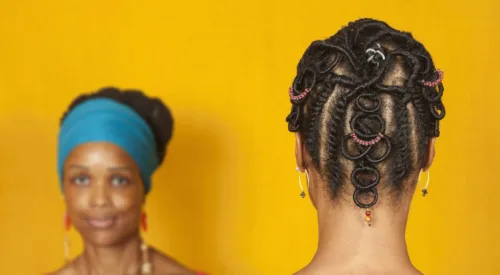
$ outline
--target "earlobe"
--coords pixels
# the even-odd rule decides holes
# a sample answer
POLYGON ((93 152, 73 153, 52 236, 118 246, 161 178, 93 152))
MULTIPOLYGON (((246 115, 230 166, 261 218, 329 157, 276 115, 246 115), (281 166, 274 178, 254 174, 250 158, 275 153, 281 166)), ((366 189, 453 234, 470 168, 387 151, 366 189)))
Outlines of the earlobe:
POLYGON ((430 139, 429 142, 426 154, 426 159, 424 159, 422 170, 425 172, 429 170, 433 162, 436 152, 435 148, 435 144, 436 138, 434 137, 430 139))

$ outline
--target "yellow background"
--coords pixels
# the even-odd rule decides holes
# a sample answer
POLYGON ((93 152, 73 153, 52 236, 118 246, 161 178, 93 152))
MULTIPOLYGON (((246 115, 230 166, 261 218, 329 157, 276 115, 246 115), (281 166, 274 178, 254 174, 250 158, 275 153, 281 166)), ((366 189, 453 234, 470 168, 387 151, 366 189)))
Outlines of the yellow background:
MULTIPOLYGON (((236 1, 52 1, 2 0, 0 7, 0 275, 37 274, 54 269, 62 263, 62 217, 64 210, 55 171, 56 138, 60 116, 75 95, 108 85, 142 89, 151 95, 159 96, 172 108, 176 121, 174 137, 166 161, 154 178, 154 187, 147 204, 150 223, 147 239, 185 264, 215 274, 261 275, 290 274, 307 263, 315 251, 317 234, 315 213, 309 201, 300 199, 295 169, 293 135, 287 132, 285 119, 290 107, 286 90, 293 79, 297 62, 311 41, 329 36, 349 21, 362 17, 382 19, 397 28, 411 31, 431 52, 437 66, 445 71, 445 103, 448 113, 442 125, 442 135, 437 144, 438 156, 431 170, 430 196, 416 197, 410 215, 408 239, 412 261, 426 274, 499 274, 500 222, 498 199, 500 192, 499 166, 500 60, 499 4, 489 1, 415 1, 274 1, 270 0, 236 1)), ((77 234, 72 232, 73 256, 81 249, 77 234)))

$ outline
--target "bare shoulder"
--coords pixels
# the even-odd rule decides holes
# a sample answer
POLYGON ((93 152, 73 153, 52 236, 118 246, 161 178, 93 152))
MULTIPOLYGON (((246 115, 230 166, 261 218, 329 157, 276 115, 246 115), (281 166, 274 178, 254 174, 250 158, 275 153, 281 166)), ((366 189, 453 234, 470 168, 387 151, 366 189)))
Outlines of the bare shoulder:
POLYGON ((408 273, 408 275, 425 275, 423 273, 416 269, 412 270, 412 273, 408 273))
MULTIPOLYGON (((319 270, 314 266, 310 264, 308 264, 301 269, 292 274, 293 275, 306 275, 317 274, 321 274, 320 270, 319 270)), ((331 270, 329 273, 331 274, 331 270)))
POLYGON ((154 273, 156 275, 195 275, 196 272, 186 267, 182 264, 174 259, 164 254, 156 249, 151 248, 151 254, 152 258, 151 259, 153 265, 154 273))
POLYGON ((72 266, 72 264, 70 264, 65 266, 64 266, 57 270, 49 273, 43 274, 46 275, 77 275, 76 271, 75 270, 72 266))
POLYGON ((396 275, 424 275, 413 267, 396 270, 386 271, 376 270, 378 271, 372 270, 366 270, 368 269, 363 270, 348 268, 349 269, 343 268, 331 268, 327 269, 320 267, 308 265, 302 269, 294 273, 293 275, 335 275, 358 274, 373 274, 396 275))
POLYGON ((307 267, 302 269, 298 271, 297 270, 294 274, 293 272, 293 275, 305 275, 316 274, 315 272, 310 270, 307 267))

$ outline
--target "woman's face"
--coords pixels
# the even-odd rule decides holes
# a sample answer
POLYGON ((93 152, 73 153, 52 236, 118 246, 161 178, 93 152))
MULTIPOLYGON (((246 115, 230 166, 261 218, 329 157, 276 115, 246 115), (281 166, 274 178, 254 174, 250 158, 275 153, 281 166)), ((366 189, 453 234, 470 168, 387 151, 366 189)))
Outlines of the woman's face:
POLYGON ((80 145, 71 152, 64 164, 63 181, 64 195, 68 213, 74 226, 80 233, 85 241, 98 245, 113 245, 130 236, 137 234, 142 207, 144 200, 144 186, 136 163, 124 150, 114 144, 103 142, 95 142, 80 145))

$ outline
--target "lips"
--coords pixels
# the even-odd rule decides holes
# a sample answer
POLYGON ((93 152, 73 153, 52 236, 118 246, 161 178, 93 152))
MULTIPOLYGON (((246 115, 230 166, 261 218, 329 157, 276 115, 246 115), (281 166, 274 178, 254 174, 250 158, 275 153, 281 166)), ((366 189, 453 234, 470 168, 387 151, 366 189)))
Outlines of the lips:
POLYGON ((91 217, 86 219, 89 226, 95 229, 101 230, 108 229, 113 227, 116 221, 116 218, 114 217, 91 217))

